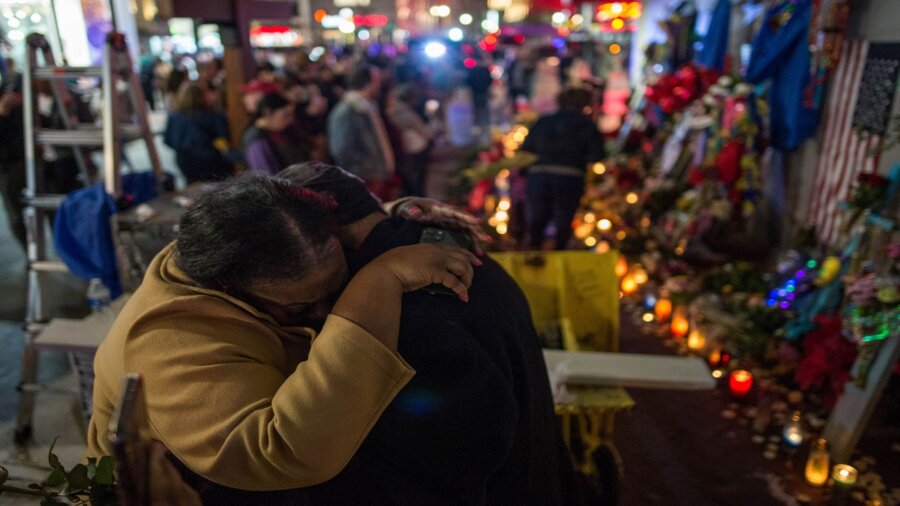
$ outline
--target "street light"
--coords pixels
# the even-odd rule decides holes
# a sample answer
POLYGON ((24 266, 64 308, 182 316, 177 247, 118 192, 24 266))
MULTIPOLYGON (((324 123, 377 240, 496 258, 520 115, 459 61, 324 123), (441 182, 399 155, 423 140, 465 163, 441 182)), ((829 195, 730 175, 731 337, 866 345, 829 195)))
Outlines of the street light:
POLYGON ((448 38, 452 41, 457 42, 461 41, 464 37, 463 30, 457 27, 453 27, 448 32, 448 38))
POLYGON ((472 15, 468 13, 463 13, 465 14, 460 15, 459 20, 460 24, 466 26, 470 25, 473 21, 473 17, 472 15))
POLYGON ((444 18, 449 16, 451 11, 450 7, 446 5, 435 5, 430 7, 429 12, 431 16, 439 18, 444 18))

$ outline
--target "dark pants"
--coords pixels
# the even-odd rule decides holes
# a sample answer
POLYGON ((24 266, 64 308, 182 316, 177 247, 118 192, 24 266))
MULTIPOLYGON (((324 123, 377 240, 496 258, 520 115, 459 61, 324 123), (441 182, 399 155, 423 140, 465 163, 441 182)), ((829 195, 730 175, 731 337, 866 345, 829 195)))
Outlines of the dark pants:
POLYGON ((559 175, 540 173, 532 173, 527 176, 528 229, 530 237, 530 248, 539 249, 542 245, 544 238, 544 230, 547 224, 552 221, 556 228, 554 246, 556 250, 565 250, 572 233, 571 222, 578 208, 580 199, 584 189, 584 177, 559 175))
POLYGON ((430 154, 430 146, 419 153, 404 155, 402 162, 401 178, 402 182, 402 188, 405 195, 410 196, 425 196, 425 184, 430 154))

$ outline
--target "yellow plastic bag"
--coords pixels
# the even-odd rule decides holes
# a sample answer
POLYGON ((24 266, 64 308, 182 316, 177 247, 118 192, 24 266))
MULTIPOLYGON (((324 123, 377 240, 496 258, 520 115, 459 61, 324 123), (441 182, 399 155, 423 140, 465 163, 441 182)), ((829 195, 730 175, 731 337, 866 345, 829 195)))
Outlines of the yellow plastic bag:
POLYGON ((614 268, 619 255, 615 252, 600 254, 576 251, 555 252, 515 252, 495 253, 491 255, 519 284, 529 302, 535 326, 540 329, 548 324, 558 323, 561 327, 563 346, 565 350, 619 351, 619 284, 614 268))

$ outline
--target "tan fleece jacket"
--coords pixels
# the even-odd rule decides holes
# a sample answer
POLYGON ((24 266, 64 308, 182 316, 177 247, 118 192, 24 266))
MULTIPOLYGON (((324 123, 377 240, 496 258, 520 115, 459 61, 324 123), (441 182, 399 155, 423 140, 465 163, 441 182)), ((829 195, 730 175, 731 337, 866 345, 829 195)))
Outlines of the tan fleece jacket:
POLYGON ((332 478, 346 465, 387 405, 415 374, 411 367, 355 323, 332 314, 317 338, 309 328, 285 328, 252 307, 221 292, 199 288, 174 264, 174 247, 171 243, 153 260, 143 282, 121 312, 95 357, 94 409, 88 432, 88 454, 94 456, 113 454, 107 431, 124 373, 134 372, 143 374, 151 431, 173 454, 195 472, 216 483, 244 490, 275 490, 310 486, 332 478))

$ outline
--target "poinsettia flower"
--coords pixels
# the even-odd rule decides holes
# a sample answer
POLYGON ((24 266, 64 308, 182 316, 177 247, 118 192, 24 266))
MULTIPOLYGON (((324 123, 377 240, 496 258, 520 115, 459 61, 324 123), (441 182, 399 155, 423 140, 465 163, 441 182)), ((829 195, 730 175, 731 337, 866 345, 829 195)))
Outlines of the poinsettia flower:
POLYGON ((886 178, 876 173, 860 173, 857 177, 858 182, 861 184, 865 184, 874 187, 885 187, 889 185, 890 181, 886 178))
POLYGON ((803 343, 805 355, 798 365, 795 375, 796 380, 801 389, 808 391, 812 388, 827 388, 823 395, 827 403, 833 403, 843 390, 844 384, 851 379, 849 371, 856 357, 857 351, 856 345, 844 338, 841 332, 841 319, 834 316, 820 316, 815 318, 816 328, 807 334, 803 343))

